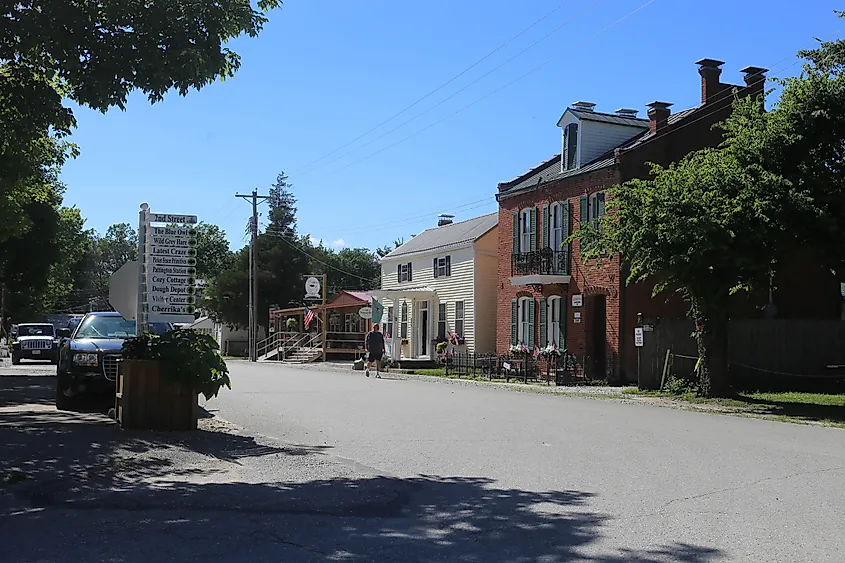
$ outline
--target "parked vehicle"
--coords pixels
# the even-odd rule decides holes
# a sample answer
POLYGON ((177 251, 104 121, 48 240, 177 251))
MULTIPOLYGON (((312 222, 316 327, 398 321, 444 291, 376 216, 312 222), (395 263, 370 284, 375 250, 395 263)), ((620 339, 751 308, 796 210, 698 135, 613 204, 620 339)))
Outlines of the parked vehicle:
POLYGON ((17 326, 17 332, 12 345, 11 359, 14 365, 18 365, 22 359, 47 360, 55 364, 58 359, 58 346, 59 342, 53 325, 46 323, 22 323, 17 326))
MULTIPOLYGON (((118 312, 93 312, 85 315, 71 334, 68 329, 59 329, 59 335, 63 340, 59 353, 57 372, 56 407, 62 410, 70 410, 81 396, 99 396, 110 399, 114 398, 118 367, 123 341, 136 335, 135 322, 124 319, 118 312)), ((158 335, 173 329, 170 323, 150 323, 150 330, 158 335)))

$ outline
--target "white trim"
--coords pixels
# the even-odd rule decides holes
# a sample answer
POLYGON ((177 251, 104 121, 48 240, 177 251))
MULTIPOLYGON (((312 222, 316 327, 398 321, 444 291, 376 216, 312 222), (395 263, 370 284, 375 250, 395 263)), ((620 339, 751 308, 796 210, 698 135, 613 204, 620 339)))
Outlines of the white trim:
POLYGON ((571 275, 547 275, 533 274, 535 275, 516 276, 510 277, 511 285, 515 286, 532 285, 568 284, 571 280, 571 275))

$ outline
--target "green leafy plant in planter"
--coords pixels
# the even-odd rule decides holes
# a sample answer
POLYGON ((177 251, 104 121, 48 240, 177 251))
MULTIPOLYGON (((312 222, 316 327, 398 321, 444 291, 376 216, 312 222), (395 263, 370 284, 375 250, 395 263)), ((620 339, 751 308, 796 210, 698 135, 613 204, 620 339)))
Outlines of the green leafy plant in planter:
POLYGON ((151 360, 161 362, 164 369, 164 375, 168 380, 190 386, 198 392, 203 394, 207 400, 217 396, 222 387, 232 388, 227 366, 219 352, 219 346, 212 336, 191 330, 176 329, 162 335, 148 334, 124 340, 121 357, 126 360, 151 360))
POLYGON ((286 327, 289 333, 290 332, 295 332, 298 330, 299 324, 298 320, 295 318, 291 317, 286 320, 286 327))

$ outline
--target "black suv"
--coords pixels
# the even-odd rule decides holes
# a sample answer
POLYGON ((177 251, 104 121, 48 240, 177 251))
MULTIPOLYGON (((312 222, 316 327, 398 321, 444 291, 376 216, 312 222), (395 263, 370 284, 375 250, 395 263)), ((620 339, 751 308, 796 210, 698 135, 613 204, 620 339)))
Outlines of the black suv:
MULTIPOLYGON (((118 371, 118 362, 120 358, 123 341, 136 335, 136 326, 134 321, 128 321, 117 312, 93 312, 86 315, 76 327, 71 336, 68 329, 59 329, 59 336, 63 338, 59 352, 57 374, 56 407, 61 410, 70 410, 81 395, 100 395, 113 401, 118 371)), ((150 323, 149 327, 152 332, 162 334, 174 328, 168 323, 150 323)))

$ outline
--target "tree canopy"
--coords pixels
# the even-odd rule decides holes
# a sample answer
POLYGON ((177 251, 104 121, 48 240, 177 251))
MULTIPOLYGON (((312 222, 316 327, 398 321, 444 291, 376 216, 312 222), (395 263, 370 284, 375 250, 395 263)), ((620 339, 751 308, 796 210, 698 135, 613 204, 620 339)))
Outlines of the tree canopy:
POLYGON ((585 224, 574 238, 581 238, 586 260, 600 260, 607 252, 618 254, 629 269, 628 283, 657 278, 656 293, 675 287, 690 305, 689 314, 696 322, 701 392, 705 397, 730 393, 727 363, 727 326, 730 296, 738 291, 767 287, 778 268, 795 253, 813 253, 831 267, 841 267, 845 258, 845 176, 843 172, 845 147, 845 41, 824 42, 817 49, 800 53, 807 61, 800 76, 781 81, 783 92, 771 111, 765 113, 761 100, 735 100, 733 115, 723 124, 724 142, 717 148, 694 152, 669 167, 654 166, 651 178, 631 180, 609 190, 608 212, 596 229, 585 224))

